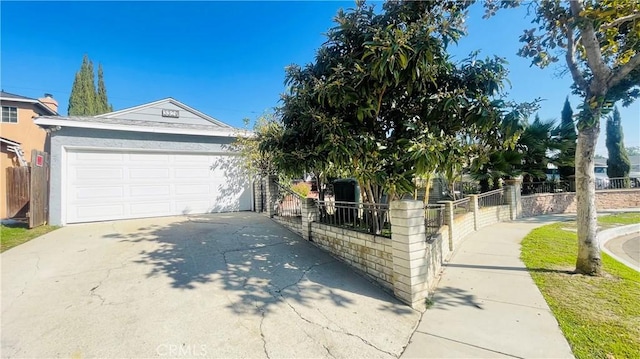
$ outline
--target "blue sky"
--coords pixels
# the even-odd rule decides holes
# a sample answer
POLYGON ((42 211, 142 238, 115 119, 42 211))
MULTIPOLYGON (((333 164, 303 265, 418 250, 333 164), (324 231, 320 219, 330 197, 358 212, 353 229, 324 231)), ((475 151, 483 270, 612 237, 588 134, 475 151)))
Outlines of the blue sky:
MULTIPOLYGON (((72 82, 84 54, 103 66, 109 99, 116 110, 168 97, 173 97, 224 122, 241 128, 244 118, 254 119, 277 104, 284 89, 284 67, 292 63, 303 64, 313 61, 316 49, 324 42, 323 33, 333 26, 332 19, 338 9, 353 7, 353 2, 324 1, 312 2, 267 1, 255 2, 14 2, 2 1, 0 5, 1 17, 1 43, 0 84, 5 91, 38 98, 45 92, 52 93, 60 104, 60 112, 65 115, 72 82)), ((483 20, 481 6, 473 5, 468 24, 469 35, 449 50, 455 59, 462 59, 473 50, 481 50, 481 56, 502 56, 509 61, 511 87, 508 91, 512 99, 523 102, 543 97, 539 114, 542 119, 559 119, 565 97, 570 94, 570 76, 559 77, 560 65, 543 70, 529 66, 529 61, 516 56, 519 34, 531 25, 524 9, 506 10, 488 20, 483 20)), ((626 146, 640 146, 640 103, 636 102, 630 107, 621 109, 626 146)), ((605 155, 604 126, 598 145, 598 153, 605 155)), ((575 97, 569 97, 574 110, 580 101, 575 97)))

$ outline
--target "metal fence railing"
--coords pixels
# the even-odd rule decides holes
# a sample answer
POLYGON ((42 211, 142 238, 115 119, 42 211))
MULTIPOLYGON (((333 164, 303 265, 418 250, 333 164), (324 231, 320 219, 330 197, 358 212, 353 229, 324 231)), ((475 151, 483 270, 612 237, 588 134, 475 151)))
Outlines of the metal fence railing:
POLYGON ((526 195, 542 193, 550 193, 575 192, 575 182, 571 181, 547 181, 545 182, 523 182, 521 186, 521 194, 526 195))
POLYGON ((454 216, 458 216, 463 215, 467 213, 471 210, 470 205, 470 197, 466 197, 455 201, 453 201, 453 214, 454 216))
POLYGON ((425 207, 425 220, 426 240, 429 241, 433 240, 440 229, 444 224, 445 209, 445 205, 441 204, 427 204, 425 207))
MULTIPOLYGON (((609 178, 608 183, 604 183, 607 190, 608 189, 621 189, 636 188, 640 187, 640 179, 634 178, 624 177, 626 178, 609 178)), ((596 189, 598 189, 598 182, 596 182, 596 189)), ((606 180, 602 182, 607 182, 606 180)))
POLYGON ((506 198, 504 189, 498 189, 492 191, 486 192, 478 195, 478 207, 483 208, 502 205, 506 204, 506 198))
POLYGON ((388 204, 336 201, 330 200, 324 201, 317 201, 317 205, 319 214, 318 222, 323 224, 345 228, 361 232, 378 235, 386 237, 391 237, 391 229, 389 215, 389 208, 388 204))
POLYGON ((275 215, 282 217, 301 217, 302 213, 302 199, 300 195, 285 187, 279 184, 278 183, 279 194, 278 201, 276 207, 275 215))
MULTIPOLYGON (((522 182, 521 195, 528 195, 544 193, 553 193, 576 192, 576 185, 575 181, 547 181, 545 182, 522 182)), ((640 187, 640 178, 631 178, 627 177, 621 178, 614 178, 600 177, 595 179, 595 190, 625 189, 628 188, 636 188, 640 187)))

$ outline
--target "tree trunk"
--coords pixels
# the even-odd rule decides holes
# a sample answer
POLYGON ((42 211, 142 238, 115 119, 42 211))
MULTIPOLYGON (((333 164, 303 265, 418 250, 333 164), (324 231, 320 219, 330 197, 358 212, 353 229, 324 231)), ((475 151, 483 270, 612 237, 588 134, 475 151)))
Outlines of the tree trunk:
POLYGON ((599 124, 597 119, 594 125, 579 131, 575 161, 576 179, 577 214, 578 252, 578 256, 576 264, 576 272, 581 274, 596 275, 601 275, 602 265, 600 251, 600 247, 596 236, 597 230, 597 216, 595 194, 594 156, 599 130, 599 124))

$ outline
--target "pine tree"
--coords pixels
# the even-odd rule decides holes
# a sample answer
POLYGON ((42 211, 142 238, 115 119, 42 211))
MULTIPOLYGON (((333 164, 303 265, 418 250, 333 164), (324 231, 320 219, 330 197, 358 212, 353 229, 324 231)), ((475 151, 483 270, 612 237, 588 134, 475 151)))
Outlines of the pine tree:
POLYGON ((99 65, 98 74, 98 90, 96 90, 94 69, 92 61, 85 54, 80 70, 76 73, 69 100, 68 115, 73 116, 91 116, 112 111, 112 107, 108 103, 106 88, 104 83, 102 67, 99 65))
POLYGON ((555 162, 557 163, 559 173, 562 179, 566 179, 571 176, 575 175, 575 166, 574 168, 577 135, 573 119, 573 112, 567 96, 561 114, 561 122, 557 129, 558 141, 557 147, 560 151, 555 162))
POLYGON ((606 134, 606 145, 608 150, 607 171, 607 175, 611 178, 629 177, 630 169, 630 161, 623 143, 623 135, 620 114, 616 106, 612 115, 607 119, 606 134))
POLYGON ((107 91, 104 82, 104 77, 102 65, 98 65, 98 76, 97 99, 97 107, 100 114, 110 112, 114 111, 112 107, 108 102, 107 95, 107 91))

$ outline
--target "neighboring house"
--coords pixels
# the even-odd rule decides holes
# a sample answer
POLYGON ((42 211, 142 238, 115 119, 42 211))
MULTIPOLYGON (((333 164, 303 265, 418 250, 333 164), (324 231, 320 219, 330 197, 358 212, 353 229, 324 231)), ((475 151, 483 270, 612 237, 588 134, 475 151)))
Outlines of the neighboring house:
POLYGON ((93 117, 40 117, 34 122, 51 132, 51 161, 49 218, 52 225, 134 218, 251 210, 253 206, 251 188, 248 176, 242 169, 239 156, 228 148, 238 134, 238 130, 171 98, 93 117))
POLYGON ((35 99, 0 91, 0 100, 2 108, 0 128, 0 143, 1 147, 0 162, 0 218, 6 218, 7 201, 7 189, 6 180, 8 167, 26 166, 31 157, 31 151, 35 149, 41 151, 45 150, 45 144, 47 136, 46 131, 34 123, 34 118, 42 115, 57 116, 58 103, 48 93, 42 99, 35 99))

